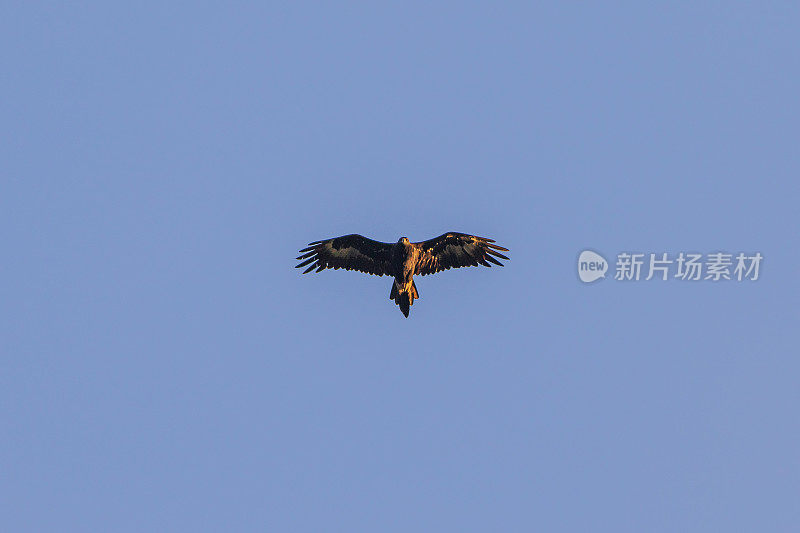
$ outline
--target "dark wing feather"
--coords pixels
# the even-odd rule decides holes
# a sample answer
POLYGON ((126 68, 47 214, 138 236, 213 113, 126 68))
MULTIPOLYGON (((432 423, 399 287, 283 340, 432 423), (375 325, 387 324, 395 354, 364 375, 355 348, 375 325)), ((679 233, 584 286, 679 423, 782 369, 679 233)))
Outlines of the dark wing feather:
POLYGON ((509 251, 505 248, 492 243, 496 242, 490 239, 461 233, 449 232, 433 239, 418 243, 413 243, 420 249, 420 256, 416 265, 415 274, 424 275, 431 274, 453 268, 483 265, 490 268, 492 263, 500 266, 504 266, 497 258, 508 260, 510 259, 499 251, 509 251))
POLYGON ((296 258, 302 262, 295 267, 298 268, 308 266, 304 273, 314 270, 318 272, 327 268, 352 270, 356 270, 373 275, 380 275, 389 274, 392 244, 372 240, 357 234, 353 234, 330 239, 309 243, 309 247, 300 250, 301 255, 296 258))

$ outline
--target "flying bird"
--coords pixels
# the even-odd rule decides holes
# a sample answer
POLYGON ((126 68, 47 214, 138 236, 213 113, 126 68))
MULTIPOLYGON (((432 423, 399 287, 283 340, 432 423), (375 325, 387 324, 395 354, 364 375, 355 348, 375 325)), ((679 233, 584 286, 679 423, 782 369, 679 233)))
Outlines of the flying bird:
POLYGON ((492 264, 504 266, 497 258, 509 260, 501 251, 508 252, 507 248, 496 245, 492 239, 454 232, 449 232, 430 240, 411 243, 407 237, 401 237, 395 244, 376 241, 357 234, 353 234, 309 243, 308 247, 301 250, 297 260, 302 261, 295 268, 308 267, 303 273, 319 272, 327 268, 353 270, 377 276, 389 275, 394 278, 389 297, 398 305, 405 318, 409 316, 410 306, 420 297, 412 276, 432 274, 453 268, 483 265, 490 268, 492 264))

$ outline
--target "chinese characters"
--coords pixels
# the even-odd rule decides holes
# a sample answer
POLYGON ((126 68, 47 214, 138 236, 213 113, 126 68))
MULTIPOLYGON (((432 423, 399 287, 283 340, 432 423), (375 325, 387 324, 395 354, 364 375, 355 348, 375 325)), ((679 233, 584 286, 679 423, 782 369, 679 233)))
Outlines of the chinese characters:
POLYGON ((618 254, 614 280, 629 281, 650 280, 654 278, 665 281, 671 277, 679 280, 692 281, 708 280, 715 281, 730 280, 741 281, 745 280, 756 281, 759 276, 759 270, 763 257, 759 252, 749 256, 742 252, 737 255, 721 252, 710 253, 705 255, 697 253, 681 252, 671 258, 667 253, 632 253, 625 252, 618 254))

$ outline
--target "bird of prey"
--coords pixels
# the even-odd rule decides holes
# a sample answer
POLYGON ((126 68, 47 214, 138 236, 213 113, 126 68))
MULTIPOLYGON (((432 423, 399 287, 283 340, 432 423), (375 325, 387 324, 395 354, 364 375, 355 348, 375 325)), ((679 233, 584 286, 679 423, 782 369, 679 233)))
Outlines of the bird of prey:
POLYGON ((309 243, 308 247, 300 250, 301 255, 296 259, 302 261, 295 268, 310 266, 302 273, 319 272, 327 268, 355 270, 372 275, 388 275, 394 278, 389 298, 395 301, 404 315, 408 318, 410 306, 420 297, 412 276, 417 275, 427 275, 454 268, 482 265, 488 267, 492 264, 504 266, 497 258, 509 260, 501 251, 508 252, 507 248, 496 245, 494 240, 456 232, 449 232, 430 240, 411 243, 407 237, 401 237, 395 244, 376 241, 357 234, 353 234, 309 243))

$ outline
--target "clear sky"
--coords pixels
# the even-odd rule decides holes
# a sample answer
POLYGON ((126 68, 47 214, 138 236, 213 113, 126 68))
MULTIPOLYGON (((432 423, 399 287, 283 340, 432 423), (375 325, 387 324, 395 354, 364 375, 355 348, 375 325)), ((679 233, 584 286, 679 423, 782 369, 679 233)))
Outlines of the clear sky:
POLYGON ((798 203, 800 199, 800 7, 787 2, 604 3, 593 7, 562 3, 322 3, 6 2, 0 10, 0 244, 0 529, 7 531, 270 531, 278 532, 795 531, 800 520, 800 399, 798 203), (489 236, 511 249, 507 267, 462 269, 416 280, 421 295, 407 320, 388 298, 391 280, 338 270, 303 276, 293 268, 297 251, 310 241, 354 232, 393 243, 402 235, 420 241, 451 230, 489 236), (587 247, 613 260, 618 252, 760 252, 764 259, 756 282, 578 281, 575 259, 587 247))

